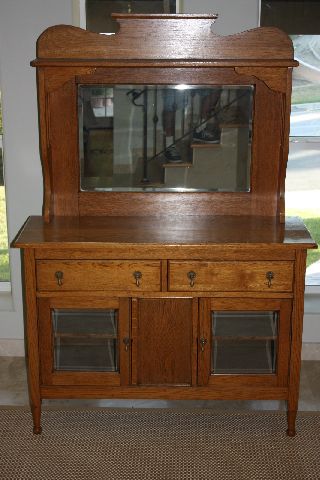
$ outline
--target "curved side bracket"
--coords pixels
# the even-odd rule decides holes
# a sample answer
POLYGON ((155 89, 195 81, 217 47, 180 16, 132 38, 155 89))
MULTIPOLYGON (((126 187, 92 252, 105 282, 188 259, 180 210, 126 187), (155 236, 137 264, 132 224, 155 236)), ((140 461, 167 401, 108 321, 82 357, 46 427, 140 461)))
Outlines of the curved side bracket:
POLYGON ((270 89, 282 93, 287 93, 287 68, 278 67, 280 68, 260 67, 241 66, 239 67, 234 67, 235 72, 240 75, 252 76, 265 83, 265 85, 270 89))

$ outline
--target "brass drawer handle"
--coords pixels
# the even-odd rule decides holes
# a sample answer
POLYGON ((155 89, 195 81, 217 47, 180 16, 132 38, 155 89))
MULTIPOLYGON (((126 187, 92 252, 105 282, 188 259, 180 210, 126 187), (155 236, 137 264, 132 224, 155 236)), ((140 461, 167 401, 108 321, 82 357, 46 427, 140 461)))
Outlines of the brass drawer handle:
POLYGON ((266 279, 267 277, 268 283, 267 281, 268 288, 271 288, 272 284, 272 280, 274 279, 274 273, 272 271, 268 271, 266 274, 266 279))
POLYGON ((55 277, 57 281, 58 286, 62 286, 63 284, 63 272, 61 271, 56 271, 55 273, 55 277))
POLYGON ((140 281, 142 277, 142 273, 140 271, 136 271, 133 273, 134 279, 135 277, 136 286, 139 287, 140 287, 141 283, 140 281))
POLYGON ((187 274, 187 276, 190 281, 190 287, 194 287, 195 283, 196 273, 193 271, 189 271, 187 274))
POLYGON ((199 340, 201 351, 202 352, 204 352, 205 345, 207 344, 207 339, 202 337, 199 340))

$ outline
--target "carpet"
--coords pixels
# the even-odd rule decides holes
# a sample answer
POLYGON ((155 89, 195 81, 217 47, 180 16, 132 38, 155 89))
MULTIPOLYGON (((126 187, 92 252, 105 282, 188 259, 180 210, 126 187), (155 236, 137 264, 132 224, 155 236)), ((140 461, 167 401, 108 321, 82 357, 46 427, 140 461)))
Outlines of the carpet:
POLYGON ((198 409, 96 409, 62 410, 44 409, 42 416, 43 434, 32 435, 31 415, 26 408, 2 408, 0 412, 0 478, 7 480, 52 480, 76 479, 95 480, 171 479, 234 480, 295 480, 320 479, 320 415, 316 413, 299 413, 297 420, 297 435, 293 438, 286 436, 286 417, 284 412, 257 412, 235 413, 198 409))

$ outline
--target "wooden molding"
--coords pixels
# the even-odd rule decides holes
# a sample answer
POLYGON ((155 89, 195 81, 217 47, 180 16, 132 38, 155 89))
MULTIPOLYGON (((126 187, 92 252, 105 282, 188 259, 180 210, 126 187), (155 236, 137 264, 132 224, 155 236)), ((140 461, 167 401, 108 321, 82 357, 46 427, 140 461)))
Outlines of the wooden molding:
POLYGON ((291 39, 282 31, 273 27, 261 27, 228 36, 221 36, 214 33, 214 18, 210 16, 184 16, 182 22, 180 16, 155 16, 126 15, 117 17, 120 25, 118 33, 113 35, 105 35, 91 32, 73 26, 61 25, 50 27, 43 32, 37 41, 37 59, 81 59, 128 60, 132 59, 149 60, 212 60, 219 61, 232 59, 285 61, 287 65, 291 65, 293 61, 293 49, 291 39))

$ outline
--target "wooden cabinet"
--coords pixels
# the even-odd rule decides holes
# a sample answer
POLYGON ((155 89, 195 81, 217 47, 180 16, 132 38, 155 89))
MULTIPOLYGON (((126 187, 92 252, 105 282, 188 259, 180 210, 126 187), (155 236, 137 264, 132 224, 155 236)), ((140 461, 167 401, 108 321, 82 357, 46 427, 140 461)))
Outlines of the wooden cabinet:
POLYGON ((106 36, 67 26, 50 27, 38 38, 36 60, 31 63, 37 68, 41 151, 44 179, 43 217, 30 216, 12 244, 23 251, 23 274, 26 304, 25 316, 29 393, 35 433, 41 433, 41 401, 45 398, 241 399, 269 399, 288 401, 288 435, 294 435, 298 401, 303 315, 303 299, 306 251, 316 246, 300 219, 284 217, 284 186, 288 147, 291 71, 294 66, 291 39, 277 29, 261 28, 228 37, 213 34, 216 15, 161 16, 117 15, 121 27, 116 35, 106 36), (203 105, 211 106, 204 114, 203 105))
POLYGON ((176 218, 174 227, 170 217, 161 220, 161 244, 154 243, 159 221, 158 217, 137 218, 133 229, 131 218, 114 218, 112 228, 100 218, 93 219, 58 218, 48 223, 40 217, 30 217, 15 243, 24 250, 25 285, 27 302, 26 315, 30 396, 36 432, 40 432, 40 407, 42 398, 109 398, 224 399, 267 399, 288 400, 288 433, 293 436, 298 397, 300 358, 302 334, 304 276, 306 249, 315 245, 300 220, 291 218, 283 224, 272 218, 256 218, 259 229, 249 230, 254 218, 213 218, 201 219, 201 233, 197 218, 192 218, 194 242, 190 242, 192 219, 176 218), (81 238, 81 242, 75 241, 72 250, 66 242, 66 225, 74 229, 74 239, 81 238), (238 231, 240 225, 247 230, 253 243, 241 243, 238 231), (225 230, 225 241, 218 244, 214 235, 221 237, 222 224, 225 230), (112 239, 121 230, 122 241, 115 245, 112 239), (145 228, 144 242, 140 240, 141 222, 145 228), (110 239, 110 243, 98 244, 100 236, 110 239), (264 243, 258 240, 263 232, 264 243), (212 221, 217 229, 212 233, 212 221), (209 236, 212 244, 205 244, 209 236))

